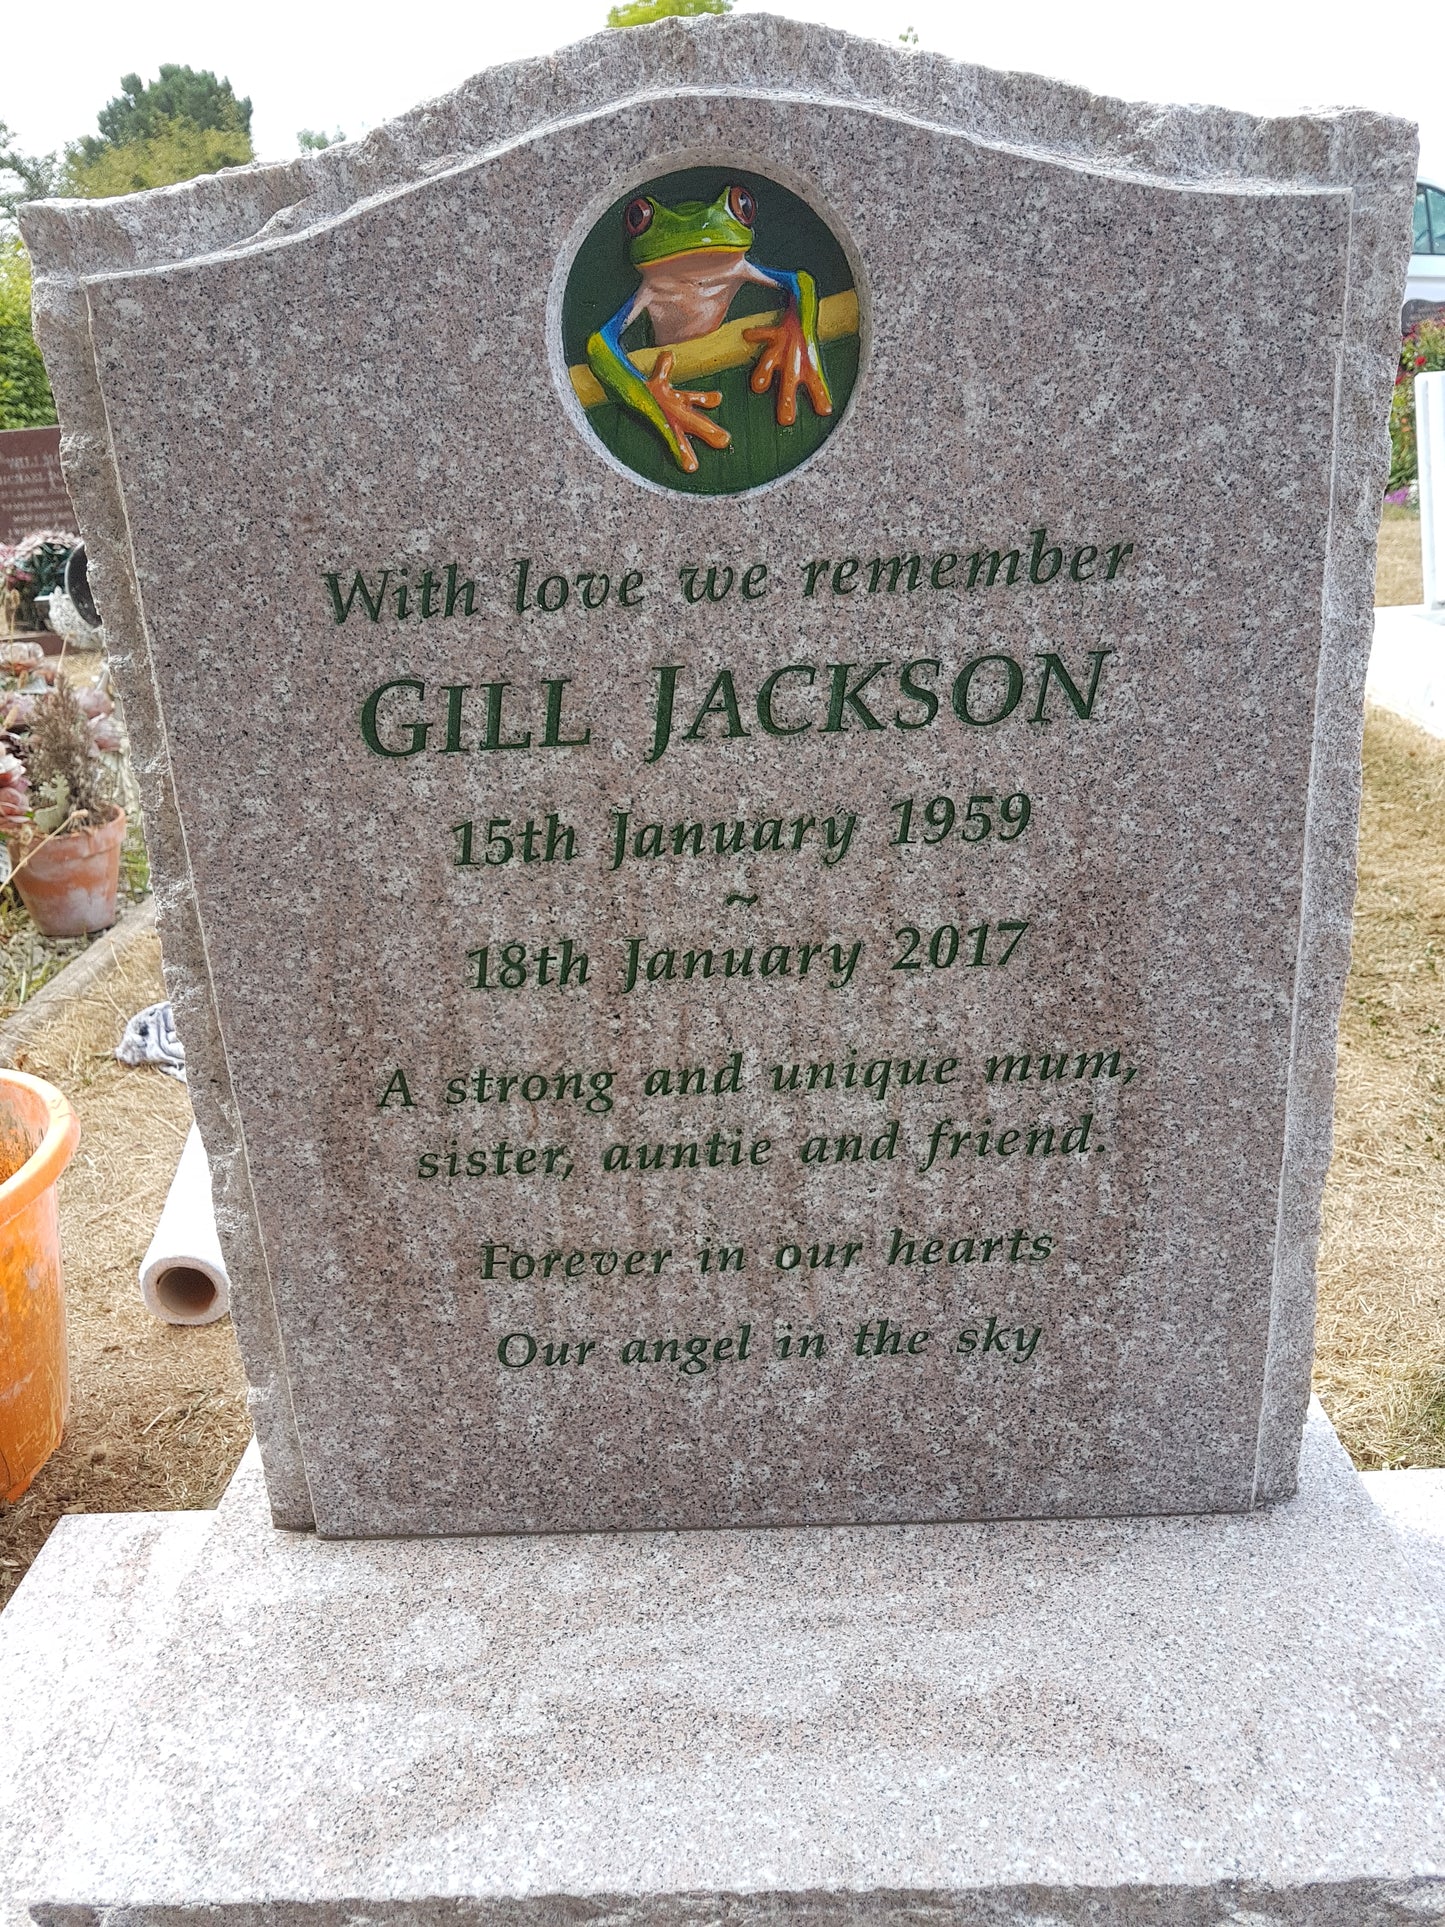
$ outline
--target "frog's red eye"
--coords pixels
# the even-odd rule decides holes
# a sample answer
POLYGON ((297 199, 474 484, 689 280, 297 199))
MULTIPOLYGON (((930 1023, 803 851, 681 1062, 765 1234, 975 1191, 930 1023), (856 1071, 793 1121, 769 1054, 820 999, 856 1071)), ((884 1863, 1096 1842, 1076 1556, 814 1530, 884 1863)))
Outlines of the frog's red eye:
POLYGON ((638 196, 628 203, 623 216, 625 230, 630 238, 635 239, 645 233, 652 223, 654 214, 653 204, 646 197, 638 196))
POLYGON ((749 228, 753 226, 756 215, 756 204, 754 196, 745 186, 733 185, 728 190, 727 203, 730 212, 738 221, 749 228))

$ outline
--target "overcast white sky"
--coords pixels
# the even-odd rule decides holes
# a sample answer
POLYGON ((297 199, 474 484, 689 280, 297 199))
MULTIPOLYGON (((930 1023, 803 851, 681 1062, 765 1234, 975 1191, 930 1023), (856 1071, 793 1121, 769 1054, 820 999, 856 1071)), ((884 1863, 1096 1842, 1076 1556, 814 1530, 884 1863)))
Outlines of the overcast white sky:
MULTIPOLYGON (((289 155, 300 127, 359 133, 491 64, 555 49, 603 26, 606 0, 223 0, 66 0, 64 38, 48 71, 29 52, 0 62, 0 113, 28 151, 47 151, 94 129, 96 113, 130 70, 151 78, 162 60, 212 68, 254 101, 253 133, 262 159, 289 155)), ((911 24, 924 45, 978 63, 1044 72, 1127 98, 1220 103, 1269 113, 1305 105, 1354 104, 1384 108, 1422 123, 1422 174, 1445 185, 1445 6, 1434 0, 1403 6, 1312 0, 1029 0, 961 5, 955 0, 739 0, 738 11, 772 10, 892 41, 911 24)))

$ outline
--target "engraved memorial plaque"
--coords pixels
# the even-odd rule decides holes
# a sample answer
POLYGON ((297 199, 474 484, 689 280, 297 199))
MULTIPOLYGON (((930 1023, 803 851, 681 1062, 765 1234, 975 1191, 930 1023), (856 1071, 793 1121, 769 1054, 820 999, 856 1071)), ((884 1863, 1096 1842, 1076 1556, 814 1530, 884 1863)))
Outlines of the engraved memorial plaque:
POLYGON ((1380 486, 1404 172, 1375 169, 1383 121, 1343 115, 1331 140, 1288 142, 1240 116, 1127 140, 1065 88, 842 43, 836 72, 789 60, 784 24, 735 20, 638 40, 618 34, 560 72, 546 118, 513 121, 496 76, 359 145, 158 197, 133 235, 104 209, 49 205, 26 216, 39 266, 82 248, 41 309, 63 414, 90 434, 72 480, 143 770, 168 963, 209 1150, 276 1516, 337 1535, 1244 1510, 1292 1490, 1308 1385, 1313 1268, 1349 927, 1372 514, 1380 486))

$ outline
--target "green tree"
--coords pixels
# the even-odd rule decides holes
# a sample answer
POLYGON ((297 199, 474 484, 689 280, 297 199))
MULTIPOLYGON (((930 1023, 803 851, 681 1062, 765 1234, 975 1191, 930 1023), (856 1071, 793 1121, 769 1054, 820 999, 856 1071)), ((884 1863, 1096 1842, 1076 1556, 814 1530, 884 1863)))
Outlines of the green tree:
POLYGON ((322 131, 307 129, 299 130, 296 137, 299 148, 304 152, 319 152, 334 144, 343 143, 347 137, 339 128, 329 135, 322 131))
POLYGON ((13 231, 16 207, 24 201, 44 198, 56 192, 59 170, 57 156, 26 156, 20 152, 10 129, 0 120, 0 231, 13 231))
POLYGON ((0 237, 0 430, 51 425, 58 419, 43 362, 32 333, 30 315, 31 281, 28 255, 17 236, 0 237))
POLYGON ((651 24, 665 18, 724 14, 731 11, 732 0, 624 0, 623 4, 614 5, 607 15, 607 26, 614 28, 625 28, 651 24))
POLYGON ((56 194, 90 197, 115 196, 178 182, 252 160, 251 101, 237 98, 228 80, 175 64, 162 66, 157 80, 144 85, 138 75, 124 76, 120 93, 99 113, 96 133, 68 146, 64 157, 22 155, 9 128, 0 122, 0 428, 48 425, 56 421, 53 399, 30 324, 30 263, 14 226, 18 204, 56 194))
POLYGON ((84 159, 76 147, 67 151, 61 187, 66 194, 90 198, 116 196, 180 182, 251 161, 253 153, 249 134, 233 129, 203 127, 184 119, 154 121, 151 134, 114 146, 102 146, 92 159, 84 159))
POLYGON ((143 84, 137 73, 122 77, 121 92, 98 113, 98 135, 85 137, 77 146, 82 161, 94 162, 104 148, 112 149, 155 138, 169 124, 183 120, 198 128, 244 135, 249 153, 252 107, 250 99, 238 99, 228 80, 218 80, 214 73, 174 64, 162 64, 157 80, 143 84))
POLYGON ((179 182, 253 160, 250 99, 238 99, 228 80, 218 80, 211 71, 163 63, 156 80, 144 84, 136 73, 122 77, 121 92, 99 112, 97 133, 67 146, 58 191, 88 198, 120 195, 179 182))

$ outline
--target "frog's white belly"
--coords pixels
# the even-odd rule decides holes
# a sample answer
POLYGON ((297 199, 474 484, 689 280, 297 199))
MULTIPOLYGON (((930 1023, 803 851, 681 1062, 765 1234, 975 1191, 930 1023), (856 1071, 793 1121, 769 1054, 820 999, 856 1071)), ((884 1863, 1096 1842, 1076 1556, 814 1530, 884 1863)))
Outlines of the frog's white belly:
POLYGON ((656 342, 661 346, 697 339, 714 331, 725 320, 735 292, 746 283, 772 284, 750 264, 744 252, 727 249, 699 249, 641 267, 642 285, 632 310, 633 317, 645 310, 649 313, 656 342))

